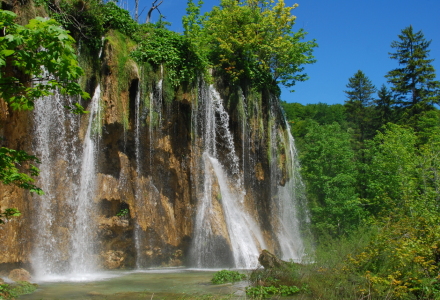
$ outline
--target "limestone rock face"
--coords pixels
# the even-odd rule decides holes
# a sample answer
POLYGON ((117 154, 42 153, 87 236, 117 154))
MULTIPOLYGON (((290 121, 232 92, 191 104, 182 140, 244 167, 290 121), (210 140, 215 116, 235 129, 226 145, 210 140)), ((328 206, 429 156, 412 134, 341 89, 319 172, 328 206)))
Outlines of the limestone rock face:
POLYGON ((103 259, 103 265, 108 269, 117 269, 122 267, 125 259, 124 254, 122 251, 114 251, 110 250, 108 251, 100 254, 103 259))
POLYGON ((31 280, 31 276, 29 272, 26 270, 22 268, 20 269, 15 269, 10 272, 8 278, 14 281, 29 281, 31 280))
MULTIPOLYGON (((94 204, 90 217, 95 229, 88 238, 95 243, 90 256, 100 257, 100 267, 110 269, 155 266, 187 266, 191 263, 188 258, 194 239, 197 210, 203 196, 209 197, 211 213, 206 225, 211 227, 212 238, 223 245, 217 249, 231 260, 231 244, 222 203, 222 194, 212 166, 203 163, 202 158, 207 148, 204 140, 207 136, 206 119, 212 117, 212 124, 220 123, 225 116, 218 113, 208 116, 200 109, 204 104, 201 91, 208 89, 205 83, 195 86, 174 88, 167 85, 163 70, 136 65, 128 56, 130 48, 123 51, 122 43, 127 43, 127 39, 120 39, 116 32, 109 32, 99 61, 101 65, 91 78, 85 78, 88 92, 92 95, 98 83, 102 90, 98 111, 91 122, 95 147, 96 167, 93 176, 95 182, 91 200, 94 204), (211 176, 210 188, 205 188, 203 176, 211 176)), ((54 159, 49 169, 44 169, 48 164, 39 166, 50 179, 47 184, 53 191, 46 201, 39 202, 25 190, 0 184, 0 208, 17 207, 23 214, 0 227, 0 265, 28 263, 38 241, 52 239, 57 241, 54 247, 59 265, 68 266, 71 258, 72 232, 76 227, 76 196, 81 184, 79 176, 89 120, 89 115, 79 116, 71 122, 76 126, 67 127, 68 118, 55 111, 47 110, 47 115, 52 114, 57 128, 47 128, 48 132, 59 130, 70 143, 61 145, 57 136, 43 146, 65 153, 63 157, 54 159), (49 222, 42 229, 38 219, 44 210, 44 204, 53 207, 49 222), (43 230, 47 235, 38 236, 43 230)), ((275 253, 280 248, 273 235, 279 224, 271 219, 278 207, 269 201, 276 198, 274 185, 286 183, 288 173, 285 168, 286 158, 281 153, 277 159, 269 156, 288 151, 281 147, 275 149, 270 140, 275 134, 273 128, 281 132, 287 130, 280 119, 281 110, 269 95, 262 93, 255 99, 249 99, 239 108, 238 94, 251 94, 232 90, 228 83, 217 79, 216 85, 222 97, 225 110, 230 118, 228 124, 218 132, 213 144, 217 145, 218 160, 222 164, 231 159, 231 147, 239 169, 234 176, 242 178, 243 206, 261 228, 267 249, 275 253), (270 170, 271 164, 279 166, 281 173, 270 170), (225 129, 231 132, 226 141, 225 129)), ((33 153, 36 141, 36 118, 33 112, 15 112, 0 100, 0 145, 33 153)), ((57 97, 54 108, 67 99, 57 97)), ((85 107, 90 103, 83 100, 85 107)))

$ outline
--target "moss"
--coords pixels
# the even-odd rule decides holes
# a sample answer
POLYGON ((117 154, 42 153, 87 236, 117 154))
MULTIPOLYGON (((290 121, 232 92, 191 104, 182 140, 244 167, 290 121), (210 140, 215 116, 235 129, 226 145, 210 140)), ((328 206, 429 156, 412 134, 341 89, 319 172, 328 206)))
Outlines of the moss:
POLYGON ((129 55, 130 51, 137 45, 133 41, 121 33, 115 30, 110 30, 107 35, 106 38, 111 47, 111 55, 110 59, 112 66, 112 73, 116 80, 117 84, 114 96, 117 100, 118 109, 121 113, 122 119, 119 121, 123 124, 124 130, 129 130, 129 109, 128 92, 132 78, 138 78, 137 70, 137 66, 134 61, 130 59, 129 55))
POLYGON ((175 96, 175 91, 173 86, 171 82, 168 77, 166 77, 163 79, 162 92, 162 97, 166 104, 169 104, 174 100, 175 96))
MULTIPOLYGON (((14 13, 18 14, 17 15, 16 22, 21 25, 26 25, 29 21, 29 20, 34 18, 38 16, 43 17, 47 17, 48 15, 43 6, 39 6, 35 5, 34 1, 14 1, 12 5, 13 5, 15 9, 13 9, 14 13)), ((13 2, 11 1, 1 1, 2 5, 3 3, 6 9, 8 9, 8 2, 13 2)))
POLYGON ((14 284, 0 284, 0 299, 13 299, 19 296, 32 293, 38 288, 38 284, 33 284, 26 281, 20 281, 14 284))

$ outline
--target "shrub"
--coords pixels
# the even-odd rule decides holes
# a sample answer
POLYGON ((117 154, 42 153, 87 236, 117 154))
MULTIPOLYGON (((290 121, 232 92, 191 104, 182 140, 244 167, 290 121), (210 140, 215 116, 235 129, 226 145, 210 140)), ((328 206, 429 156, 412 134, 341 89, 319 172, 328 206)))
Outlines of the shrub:
POLYGON ((26 281, 21 281, 14 284, 1 284, 0 287, 0 299, 13 299, 19 296, 32 293, 33 292, 37 289, 38 285, 37 284, 33 284, 26 281))
POLYGON ((215 273, 214 276, 211 281, 214 284, 221 284, 229 282, 235 282, 243 280, 246 278, 246 275, 240 273, 236 271, 224 270, 222 270, 215 273))

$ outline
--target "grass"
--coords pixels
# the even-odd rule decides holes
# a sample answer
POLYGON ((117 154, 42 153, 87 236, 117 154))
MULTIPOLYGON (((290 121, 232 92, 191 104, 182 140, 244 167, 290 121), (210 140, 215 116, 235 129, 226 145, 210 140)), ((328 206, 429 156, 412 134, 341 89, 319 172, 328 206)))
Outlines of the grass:
POLYGON ((357 253, 368 245, 374 235, 375 229, 369 228, 357 232, 350 237, 335 239, 327 239, 316 248, 311 262, 303 264, 290 263, 287 267, 279 269, 255 269, 248 278, 253 288, 248 288, 249 295, 255 297, 252 299, 268 299, 265 297, 278 297, 283 294, 291 296, 295 299, 323 299, 330 300, 353 299, 375 299, 368 293, 362 292, 360 287, 368 284, 365 277, 353 272, 348 272, 345 267, 347 263, 347 258, 349 254, 357 253))

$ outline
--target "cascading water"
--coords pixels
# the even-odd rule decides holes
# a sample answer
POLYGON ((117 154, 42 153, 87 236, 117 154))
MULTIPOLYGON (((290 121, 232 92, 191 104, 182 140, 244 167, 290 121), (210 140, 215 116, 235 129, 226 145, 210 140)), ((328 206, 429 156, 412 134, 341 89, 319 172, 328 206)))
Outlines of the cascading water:
POLYGON ((199 197, 199 203, 195 223, 195 233, 193 251, 193 262, 196 267, 221 267, 228 263, 228 257, 223 256, 229 247, 232 257, 229 261, 235 268, 250 268, 256 265, 259 251, 265 247, 264 240, 258 225, 247 212, 243 204, 244 192, 241 175, 239 171, 239 160, 236 154, 232 135, 229 129, 229 116, 224 108, 219 93, 210 85, 208 93, 201 93, 198 101, 201 101, 202 113, 205 118, 203 123, 204 151, 201 161, 204 181, 202 193, 199 197), (223 166, 218 160, 217 145, 220 141, 227 152, 224 156, 227 166, 223 166), (222 223, 227 226, 223 230, 216 227, 222 227, 222 223))
MULTIPOLYGON (((141 176, 142 169, 141 168, 141 154, 142 150, 140 145, 141 133, 140 134, 141 126, 140 127, 141 120, 141 116, 140 109, 141 111, 140 94, 140 86, 138 83, 138 87, 135 100, 135 144, 136 166, 136 171, 138 178, 141 176)), ((134 237, 136 252, 136 268, 140 268, 142 263, 141 262, 139 253, 141 252, 141 229, 136 221, 134 231, 134 237)), ((140 192, 139 194, 140 189, 138 181, 136 181, 135 199, 137 205, 140 200, 140 192)))
POLYGON ((96 263, 93 257, 96 239, 95 234, 97 228, 95 223, 93 214, 94 208, 94 197, 96 186, 96 149, 94 139, 93 127, 93 122, 99 111, 99 103, 101 95, 101 89, 99 83, 95 90, 94 95, 91 101, 89 114, 88 125, 83 144, 83 153, 82 155, 79 188, 79 192, 75 198, 75 223, 71 238, 72 246, 72 254, 70 260, 70 264, 71 272, 78 277, 84 274, 94 272, 96 267, 96 263))
POLYGON ((76 187, 75 180, 70 180, 77 178, 77 172, 75 168, 79 160, 77 156, 79 143, 77 137, 74 133, 79 130, 79 120, 77 116, 66 112, 61 95, 56 90, 54 95, 45 97, 35 102, 34 119, 34 138, 33 149, 36 156, 40 158, 41 163, 38 184, 46 194, 39 196, 33 196, 35 208, 34 228, 36 233, 32 261, 37 277, 52 275, 58 273, 68 272, 69 267, 67 263, 69 252, 69 233, 72 229, 72 214, 70 208, 70 203, 61 200, 71 198, 76 187), (64 173, 54 177, 53 170, 64 168, 64 173))
POLYGON ((290 132, 288 123, 284 121, 285 130, 281 128, 281 124, 275 122, 276 117, 275 112, 280 110, 277 98, 271 98, 270 122, 271 126, 269 130, 270 134, 270 152, 272 157, 270 171, 271 169, 271 197, 272 201, 271 206, 274 213, 274 233, 278 241, 280 249, 279 255, 285 260, 292 260, 300 262, 305 254, 305 249, 301 231, 308 227, 302 223, 308 223, 306 208, 303 206, 305 202, 305 188, 299 172, 300 167, 297 152, 295 146, 293 137, 290 132), (283 163, 285 166, 284 175, 280 176, 279 163, 284 159, 283 163), (280 182, 280 177, 284 177, 286 181, 282 185, 280 182))
POLYGON ((95 147, 93 139, 93 118, 97 115, 100 96, 100 86, 98 86, 91 102, 87 128, 82 147, 82 157, 76 154, 81 151, 81 144, 76 134, 80 130, 79 117, 67 111, 63 102, 71 99, 63 99, 56 91, 54 95, 36 101, 34 114, 35 124, 35 135, 34 150, 37 156, 41 158, 41 171, 38 183, 46 193, 42 197, 34 196, 36 207, 35 227, 37 234, 35 241, 32 262, 37 277, 41 279, 61 274, 72 274, 79 275, 92 272, 95 266, 93 258, 94 253, 95 229, 93 222, 93 200, 95 185, 95 147))
MULTIPOLYGON (((293 137, 290 132, 290 130, 286 130, 287 139, 285 136, 284 142, 287 148, 286 155, 286 164, 289 178, 284 186, 278 186, 278 209, 279 227, 275 233, 279 241, 281 253, 281 258, 286 260, 291 259, 297 262, 301 261, 305 254, 305 249, 301 229, 307 228, 302 222, 308 223, 306 208, 302 206, 305 201, 305 188, 299 173, 299 163, 293 137), (304 218, 301 218, 300 213, 304 214, 304 218)), ((287 129, 290 125, 286 124, 287 129)))
MULTIPOLYGON (((170 111, 164 114, 163 79, 152 86, 148 104, 141 101, 141 84, 137 80, 138 88, 131 88, 130 105, 134 110, 130 132, 119 136, 118 158, 127 162, 119 167, 119 175, 98 174, 110 182, 119 182, 114 194, 106 194, 99 200, 100 205, 108 205, 106 217, 100 216, 100 227, 109 226, 107 232, 113 239, 112 230, 131 230, 128 240, 129 250, 125 250, 130 259, 131 266, 141 269, 162 263, 170 253, 187 249, 175 232, 184 229, 187 238, 192 238, 190 253, 192 265, 199 268, 215 267, 255 268, 258 264, 258 257, 262 249, 270 249, 285 259, 301 260, 304 254, 304 246, 301 233, 302 216, 298 209, 303 201, 303 188, 298 171, 298 163, 292 137, 278 115, 277 99, 269 99, 271 107, 269 114, 262 114, 262 103, 251 103, 240 91, 234 104, 237 111, 229 115, 219 94, 214 88, 200 82, 197 102, 191 96, 180 103, 165 104, 170 111), (186 204, 190 212, 192 203, 197 203, 194 220, 180 228, 176 217, 182 209, 178 193, 182 190, 183 161, 191 163, 191 171, 187 173, 191 187, 185 186, 194 202, 186 204), (180 117, 184 119, 190 117, 191 129, 188 135, 173 142, 173 136, 176 132, 170 124, 179 119, 172 116, 171 105, 192 107, 191 116, 185 111, 180 117), (122 206, 130 207, 130 214, 126 229, 113 227, 116 213, 122 206), (192 145, 186 152, 177 152, 173 147, 182 145, 182 141, 192 145), (168 157, 174 160, 173 170, 168 170, 168 157), (169 252, 161 256, 162 249, 169 252), (263 190, 264 197, 257 194, 263 190)), ((98 250, 97 228, 94 201, 97 186, 98 170, 95 162, 98 137, 94 125, 99 117, 100 86, 98 86, 89 107, 88 121, 82 142, 75 133, 81 132, 79 117, 66 113, 59 95, 38 103, 36 110, 35 151, 43 161, 40 184, 46 194, 38 203, 35 246, 33 264, 39 276, 62 274, 69 274, 70 278, 80 279, 97 268, 96 256, 115 253, 119 250, 104 246, 106 241, 101 237, 98 250), (62 170, 64 176, 60 176, 57 170, 62 170)))

